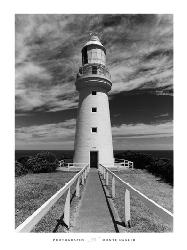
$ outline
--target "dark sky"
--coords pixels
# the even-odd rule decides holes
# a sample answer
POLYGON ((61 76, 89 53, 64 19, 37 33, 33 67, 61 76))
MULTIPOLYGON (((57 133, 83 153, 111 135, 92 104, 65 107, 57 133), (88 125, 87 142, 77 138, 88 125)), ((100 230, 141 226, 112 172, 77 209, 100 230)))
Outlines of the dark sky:
POLYGON ((78 100, 78 94, 75 90, 74 84, 76 75, 81 64, 81 48, 88 39, 90 32, 98 32, 102 42, 107 51, 107 65, 111 73, 113 85, 112 90, 109 94, 109 99, 114 149, 151 149, 172 149, 173 111, 173 24, 172 15, 129 15, 34 15, 20 15, 16 16, 16 137, 16 149, 73 149, 78 100))

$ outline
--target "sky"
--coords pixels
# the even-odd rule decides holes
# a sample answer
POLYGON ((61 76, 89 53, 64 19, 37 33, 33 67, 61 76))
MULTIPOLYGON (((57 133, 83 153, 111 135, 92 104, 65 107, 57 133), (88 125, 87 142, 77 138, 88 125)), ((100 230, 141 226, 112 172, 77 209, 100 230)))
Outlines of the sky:
POLYGON ((76 75, 81 64, 81 49, 88 39, 91 32, 97 32, 107 52, 107 65, 112 78, 112 89, 109 94, 109 103, 111 118, 113 144, 114 150, 169 150, 173 148, 173 16, 165 14, 103 14, 54 15, 34 14, 16 14, 15 20, 15 127, 16 149, 41 149, 45 150, 66 149, 73 149, 78 102, 78 93, 75 88, 76 75))

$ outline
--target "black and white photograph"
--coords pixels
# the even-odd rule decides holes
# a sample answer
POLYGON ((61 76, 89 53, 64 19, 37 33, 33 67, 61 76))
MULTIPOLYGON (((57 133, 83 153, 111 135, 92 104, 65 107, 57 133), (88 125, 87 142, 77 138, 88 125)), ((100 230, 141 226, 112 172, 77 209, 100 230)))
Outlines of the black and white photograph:
POLYGON ((173 233, 173 189, 174 185, 173 138, 173 14, 117 14, 19 14, 15 15, 15 233, 60 233, 64 235, 68 233, 108 233, 122 233, 132 241, 135 240, 126 233, 173 233))

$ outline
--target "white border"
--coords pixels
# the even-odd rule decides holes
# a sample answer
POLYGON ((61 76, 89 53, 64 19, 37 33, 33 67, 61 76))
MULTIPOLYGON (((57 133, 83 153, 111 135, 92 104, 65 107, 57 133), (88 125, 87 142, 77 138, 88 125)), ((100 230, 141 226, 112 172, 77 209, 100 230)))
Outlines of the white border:
POLYGON ((167 1, 161 0, 153 1, 149 0, 145 1, 141 0, 133 1, 112 1, 112 5, 107 1, 89 0, 91 1, 57 1, 37 0, 27 1, 23 0, 17 1, 11 1, 7 0, 1 3, 1 52, 1 145, 1 236, 1 244, 2 248, 11 249, 49 249, 60 249, 65 247, 73 249, 82 248, 87 248, 104 247, 114 248, 143 249, 175 249, 181 246, 185 248, 186 228, 186 174, 186 136, 186 80, 187 65, 186 60, 187 41, 186 36, 186 10, 185 1, 167 1), (174 158, 175 166, 175 232, 170 234, 148 234, 144 233, 120 235, 122 234, 68 234, 64 235, 60 234, 16 234, 14 230, 14 178, 12 169, 14 166, 14 13, 70 13, 153 13, 174 13, 174 24, 175 70, 174 79, 175 101, 175 109, 174 114, 175 120, 174 131, 175 137, 174 141, 175 159, 174 158), (118 238, 122 237, 127 238, 135 237, 135 243, 113 242, 104 242, 100 241, 102 237, 118 238), (52 238, 73 238, 77 237, 79 238, 83 237, 89 241, 86 243, 76 242, 61 243, 63 242, 53 242, 52 238))

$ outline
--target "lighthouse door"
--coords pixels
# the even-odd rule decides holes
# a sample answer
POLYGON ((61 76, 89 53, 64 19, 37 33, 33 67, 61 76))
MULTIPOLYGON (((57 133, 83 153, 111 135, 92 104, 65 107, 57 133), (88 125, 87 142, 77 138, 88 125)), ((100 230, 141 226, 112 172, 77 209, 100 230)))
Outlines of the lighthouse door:
POLYGON ((98 151, 90 151, 90 167, 93 168, 97 168, 98 166, 98 151))

